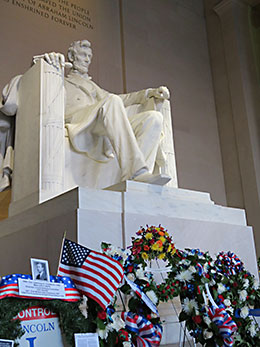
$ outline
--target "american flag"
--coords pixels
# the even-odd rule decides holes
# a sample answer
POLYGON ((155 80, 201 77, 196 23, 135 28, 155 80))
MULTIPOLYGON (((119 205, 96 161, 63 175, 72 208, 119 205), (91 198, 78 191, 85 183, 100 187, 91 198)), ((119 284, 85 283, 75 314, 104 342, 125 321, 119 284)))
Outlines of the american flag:
POLYGON ((72 241, 65 239, 64 242, 61 259, 58 272, 58 275, 63 276, 70 276, 73 280, 77 288, 80 292, 96 301, 105 310, 110 303, 123 278, 123 268, 120 263, 104 254, 86 248, 72 241))
MULTIPOLYGON (((9 275, 4 276, 0 282, 0 299, 8 297, 27 298, 25 299, 34 298, 34 297, 23 296, 19 295, 18 278, 27 279, 32 279, 32 275, 16 274, 9 275)), ((76 288, 72 280, 68 277, 50 276, 50 282, 57 283, 63 283, 65 288, 65 292, 66 298, 61 300, 72 302, 81 300, 80 292, 76 288)), ((51 300, 48 298, 40 297, 42 299, 51 300)), ((40 299, 37 296, 36 299, 40 299)))

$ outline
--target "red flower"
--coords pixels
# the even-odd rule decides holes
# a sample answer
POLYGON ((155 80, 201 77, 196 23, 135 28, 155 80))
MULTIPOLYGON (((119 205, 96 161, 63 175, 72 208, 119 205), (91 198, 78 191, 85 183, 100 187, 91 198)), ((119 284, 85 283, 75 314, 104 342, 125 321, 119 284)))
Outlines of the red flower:
POLYGON ((147 282, 146 287, 149 287, 151 285, 148 283, 147 282))
POLYGON ((218 295, 218 297, 222 303, 224 301, 224 297, 222 295, 218 295))
POLYGON ((246 278, 250 275, 246 274, 245 273, 244 278, 246 278))
POLYGON ((206 274, 205 277, 209 279, 210 278, 209 274, 206 274))
POLYGON ((132 250, 133 255, 136 255, 140 253, 141 251, 141 247, 139 246, 135 248, 132 250))
POLYGON ((239 328, 242 324, 239 320, 237 323, 237 324, 239 328))
POLYGON ((127 268, 128 272, 132 272, 133 270, 133 266, 132 265, 128 266, 128 270, 127 268))
POLYGON ((199 315, 195 315, 197 316, 193 316, 192 319, 196 324, 200 324, 202 321, 201 316, 199 315))
POLYGON ((143 249, 146 251, 147 251, 151 248, 147 245, 144 245, 143 249))
POLYGON ((232 305, 236 306, 237 304, 238 303, 234 300, 233 302, 232 300, 232 305))
POLYGON ((97 315, 99 319, 100 318, 101 320, 105 320, 106 318, 106 312, 104 311, 99 311, 97 315))
POLYGON ((171 288, 170 287, 168 284, 166 288, 167 290, 171 288))
POLYGON ((124 341, 128 341, 129 339, 128 340, 128 335, 127 331, 126 331, 122 329, 120 329, 119 332, 119 338, 124 341))
POLYGON ((238 287, 238 283, 236 282, 234 282, 233 285, 235 288, 238 287))
POLYGON ((198 285, 197 288, 198 294, 201 294, 201 291, 198 285))
POLYGON ((149 314, 147 314, 147 319, 150 320, 151 320, 152 316, 149 314))

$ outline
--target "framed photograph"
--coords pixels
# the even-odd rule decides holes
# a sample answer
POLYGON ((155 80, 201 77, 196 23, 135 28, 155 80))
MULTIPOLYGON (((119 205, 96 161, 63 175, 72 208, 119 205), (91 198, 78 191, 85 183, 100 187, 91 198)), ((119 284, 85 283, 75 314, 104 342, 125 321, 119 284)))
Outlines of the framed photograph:
POLYGON ((12 340, 0 339, 0 347, 13 347, 14 345, 14 341, 12 340))
POLYGON ((48 262, 47 260, 31 258, 31 266, 32 276, 33 280, 46 281, 50 281, 49 267, 48 262))

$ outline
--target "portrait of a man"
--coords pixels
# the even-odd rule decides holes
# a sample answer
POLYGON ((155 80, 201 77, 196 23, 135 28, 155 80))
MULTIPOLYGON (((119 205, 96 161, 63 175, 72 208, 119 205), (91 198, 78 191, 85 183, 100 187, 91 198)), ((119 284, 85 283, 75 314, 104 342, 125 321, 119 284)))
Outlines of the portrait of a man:
POLYGON ((49 274, 48 263, 46 260, 38 259, 31 259, 31 263, 32 273, 33 280, 49 281, 49 274))

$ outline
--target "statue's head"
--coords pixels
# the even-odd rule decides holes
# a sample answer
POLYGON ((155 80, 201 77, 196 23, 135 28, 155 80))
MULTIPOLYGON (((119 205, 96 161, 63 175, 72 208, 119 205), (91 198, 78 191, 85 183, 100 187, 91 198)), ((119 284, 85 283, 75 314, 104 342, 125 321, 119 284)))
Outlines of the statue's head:
POLYGON ((79 73, 83 74, 87 74, 90 63, 91 63, 92 55, 91 43, 87 40, 83 40, 81 41, 74 41, 70 46, 68 50, 68 60, 72 63, 73 67, 73 69, 78 71, 79 73))

